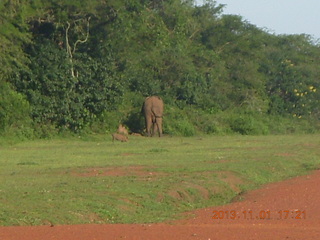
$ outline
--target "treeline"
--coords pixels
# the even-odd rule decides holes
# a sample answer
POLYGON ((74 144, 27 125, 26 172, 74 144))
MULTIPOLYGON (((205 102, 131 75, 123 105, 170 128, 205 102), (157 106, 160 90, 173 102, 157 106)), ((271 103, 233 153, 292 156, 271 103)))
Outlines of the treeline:
POLYGON ((0 130, 3 134, 16 133, 27 137, 46 136, 59 131, 112 131, 119 122, 123 122, 133 131, 141 131, 144 123, 139 114, 143 98, 150 95, 161 95, 166 103, 165 132, 171 134, 193 135, 198 131, 208 133, 225 133, 258 134, 294 132, 301 127, 302 131, 314 132, 319 129, 320 45, 309 35, 273 35, 245 21, 240 16, 223 15, 223 6, 211 0, 202 6, 196 6, 192 0, 67 0, 2 0, 0 4, 0 130))

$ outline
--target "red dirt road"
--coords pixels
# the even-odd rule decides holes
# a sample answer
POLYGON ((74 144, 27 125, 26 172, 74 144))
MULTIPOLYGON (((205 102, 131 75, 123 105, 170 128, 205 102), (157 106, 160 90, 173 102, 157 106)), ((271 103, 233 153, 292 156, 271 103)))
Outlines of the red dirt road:
POLYGON ((188 219, 173 222, 165 224, 147 224, 143 225, 135 224, 131 225, 127 224, 101 225, 94 224, 90 225, 53 226, 25 227, 0 227, 0 240, 112 240, 116 239, 139 240, 216 240, 295 240, 320 240, 320 171, 316 171, 311 176, 304 176, 277 183, 267 185, 262 189, 253 191, 243 196, 245 200, 227 205, 213 208, 203 209, 193 212, 194 215, 188 219))

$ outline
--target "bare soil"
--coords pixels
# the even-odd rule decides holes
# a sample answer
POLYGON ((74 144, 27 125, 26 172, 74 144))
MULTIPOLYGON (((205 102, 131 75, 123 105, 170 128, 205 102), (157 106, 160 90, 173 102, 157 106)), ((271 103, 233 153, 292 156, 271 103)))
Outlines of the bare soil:
MULTIPOLYGON (((295 240, 320 240, 320 171, 316 171, 312 175, 299 177, 282 182, 265 185, 262 189, 255 190, 240 197, 245 200, 223 206, 204 209, 185 214, 185 219, 181 220, 158 224, 106 224, 72 225, 40 226, 30 227, 26 226, 20 227, 0 227, 0 240, 111 240, 115 239, 144 240, 201 240, 259 240, 295 240)), ((89 171, 89 175, 97 173, 89 171)), ((136 169, 137 173, 142 170, 136 169)), ((99 173, 104 174, 104 170, 99 173)))
POLYGON ((163 176, 167 174, 160 172, 152 171, 152 168, 147 170, 145 166, 130 166, 128 167, 111 167, 101 168, 103 167, 97 168, 90 168, 83 170, 80 172, 71 172, 72 175, 78 177, 92 177, 111 176, 134 176, 142 179, 146 179, 149 180, 158 176, 163 176))

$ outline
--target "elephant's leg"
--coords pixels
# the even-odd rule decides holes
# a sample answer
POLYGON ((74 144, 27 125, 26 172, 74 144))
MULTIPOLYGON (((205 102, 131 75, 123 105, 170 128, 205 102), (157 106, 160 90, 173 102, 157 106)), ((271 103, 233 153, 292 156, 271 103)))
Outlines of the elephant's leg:
POLYGON ((158 126, 156 120, 156 118, 153 123, 153 131, 152 136, 154 136, 158 131, 158 126))
POLYGON ((152 124, 150 128, 151 135, 149 136, 153 136, 155 133, 155 129, 156 131, 155 127, 156 121, 155 123, 156 119, 155 117, 152 113, 151 120, 151 124, 152 124))
POLYGON ((157 117, 156 120, 156 124, 155 124, 157 127, 157 129, 159 133, 159 137, 162 137, 162 117, 157 117))
POLYGON ((150 135, 151 137, 151 130, 153 123, 151 114, 150 114, 146 116, 145 115, 146 125, 146 130, 148 138, 150 135))

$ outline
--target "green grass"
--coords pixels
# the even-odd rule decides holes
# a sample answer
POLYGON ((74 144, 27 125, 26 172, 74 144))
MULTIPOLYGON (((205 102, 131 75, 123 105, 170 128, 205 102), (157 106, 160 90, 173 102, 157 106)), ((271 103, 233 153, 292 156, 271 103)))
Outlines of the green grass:
POLYGON ((154 138, 132 137, 128 143, 112 142, 110 136, 92 136, 85 139, 75 138, 31 141, 10 145, 0 144, 0 225, 41 225, 49 221, 55 224, 108 223, 142 223, 157 222, 178 217, 180 213, 194 209, 228 203, 239 194, 250 189, 257 188, 263 184, 305 174, 311 170, 318 169, 320 165, 320 135, 289 135, 287 136, 212 136, 183 138, 175 137, 154 138))

